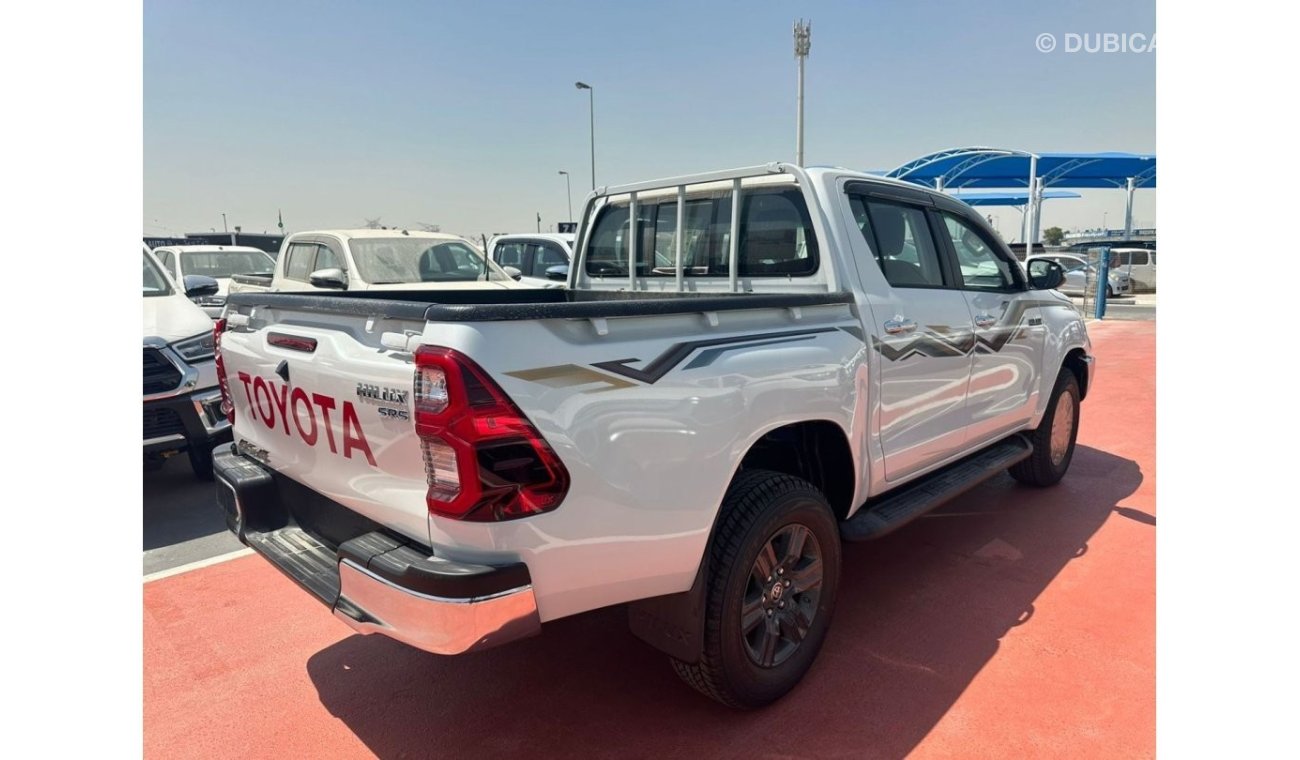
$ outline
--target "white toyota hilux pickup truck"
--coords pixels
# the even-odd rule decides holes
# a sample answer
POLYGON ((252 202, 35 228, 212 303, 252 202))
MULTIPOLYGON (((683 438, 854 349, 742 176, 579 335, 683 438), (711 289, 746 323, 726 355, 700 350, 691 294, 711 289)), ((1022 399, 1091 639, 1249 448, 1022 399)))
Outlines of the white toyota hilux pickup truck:
POLYGON ((666 653, 688 684, 729 706, 758 707, 785 695, 807 671, 823 642, 840 589, 841 541, 878 538, 999 472, 1036 487, 1056 484, 1070 466, 1082 401, 1095 371, 1081 315, 1060 295, 1060 265, 1045 261, 1024 269, 976 212, 944 194, 847 170, 775 164, 598 189, 587 199, 567 289, 235 294, 217 325, 219 368, 235 438, 215 459, 218 497, 234 533, 360 633, 380 633, 433 653, 457 655, 532 635, 549 620, 625 603, 633 633, 666 653))
POLYGON ((471 243, 455 235, 395 229, 310 230, 296 233, 284 239, 273 270, 235 274, 230 278, 229 293, 250 292, 402 290, 411 289, 507 289, 519 287, 511 274, 495 264, 471 243))

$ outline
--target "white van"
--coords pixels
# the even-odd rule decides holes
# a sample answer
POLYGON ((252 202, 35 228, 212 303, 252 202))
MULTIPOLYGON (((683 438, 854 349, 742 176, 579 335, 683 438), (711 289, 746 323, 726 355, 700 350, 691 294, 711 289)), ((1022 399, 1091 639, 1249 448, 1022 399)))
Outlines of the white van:
POLYGON ((1141 248, 1112 248, 1110 266, 1113 271, 1118 271, 1128 274, 1135 291, 1156 291, 1156 250, 1141 248))

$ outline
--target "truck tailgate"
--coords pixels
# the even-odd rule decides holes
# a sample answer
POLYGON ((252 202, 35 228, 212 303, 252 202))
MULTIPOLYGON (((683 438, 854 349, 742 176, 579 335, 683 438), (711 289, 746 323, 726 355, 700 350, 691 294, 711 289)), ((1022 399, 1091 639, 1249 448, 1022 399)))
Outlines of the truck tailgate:
POLYGON ((251 319, 241 314, 221 337, 221 352, 235 414, 234 438, 242 451, 280 473, 365 516, 422 543, 428 543, 427 487, 420 443, 411 420, 411 399, 414 365, 411 354, 384 348, 379 340, 384 332, 420 332, 425 323, 352 314, 307 313, 288 309, 256 309, 251 319))

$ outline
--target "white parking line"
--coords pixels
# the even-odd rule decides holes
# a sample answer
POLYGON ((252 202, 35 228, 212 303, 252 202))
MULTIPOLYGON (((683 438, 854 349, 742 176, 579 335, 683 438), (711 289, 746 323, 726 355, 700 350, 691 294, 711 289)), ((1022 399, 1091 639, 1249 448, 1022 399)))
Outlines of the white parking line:
POLYGON ((253 549, 245 547, 239 550, 160 571, 144 576, 143 582, 147 583, 169 577, 236 559, 253 553, 253 549))

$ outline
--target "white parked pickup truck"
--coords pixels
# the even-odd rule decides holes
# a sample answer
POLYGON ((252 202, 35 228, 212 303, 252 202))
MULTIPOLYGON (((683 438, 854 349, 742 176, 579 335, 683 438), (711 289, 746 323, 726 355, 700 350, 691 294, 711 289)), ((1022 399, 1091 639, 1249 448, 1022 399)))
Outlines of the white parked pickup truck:
POLYGON ((566 290, 234 294, 220 327, 219 352, 235 441, 217 456, 218 497, 234 533, 359 632, 383 634, 432 653, 453 654, 490 647, 535 633, 549 620, 626 603, 632 632, 667 653, 685 682, 725 704, 748 708, 777 700, 798 682, 818 654, 840 591, 841 541, 878 538, 1002 471, 1033 487, 1055 485, 1070 467, 1081 406, 1095 373, 1084 321, 1058 287, 1062 270, 1050 261, 1022 268, 977 212, 944 194, 847 170, 770 165, 598 189, 587 200, 566 290))
POLYGON ((270 275, 274 268, 274 258, 260 249, 244 246, 199 245, 195 246, 164 246, 153 250, 155 256, 176 282, 183 282, 186 276, 195 275, 210 277, 218 283, 218 290, 215 294, 197 297, 193 299, 212 319, 219 317, 223 309, 232 275, 270 275))
POLYGON ((519 273, 518 282, 529 287, 565 287, 575 236, 571 233, 539 233, 533 234, 519 233, 494 236, 487 244, 488 255, 496 263, 508 271, 512 269, 519 273))
POLYGON ((402 290, 427 288, 446 289, 507 289, 519 287, 512 277, 485 257, 474 245, 457 236, 429 232, 387 229, 359 229, 299 232, 284 239, 272 274, 240 274, 232 277, 228 293, 278 291, 337 291, 402 290))
POLYGON ((212 452, 214 445, 232 440, 229 419, 221 412, 222 394, 218 388, 214 346, 215 338, 213 320, 190 299, 216 294, 219 285, 214 279, 200 275, 186 275, 181 285, 170 276, 146 247, 143 252, 143 461, 145 470, 159 469, 170 456, 185 452, 196 476, 208 480, 213 478, 212 452))

